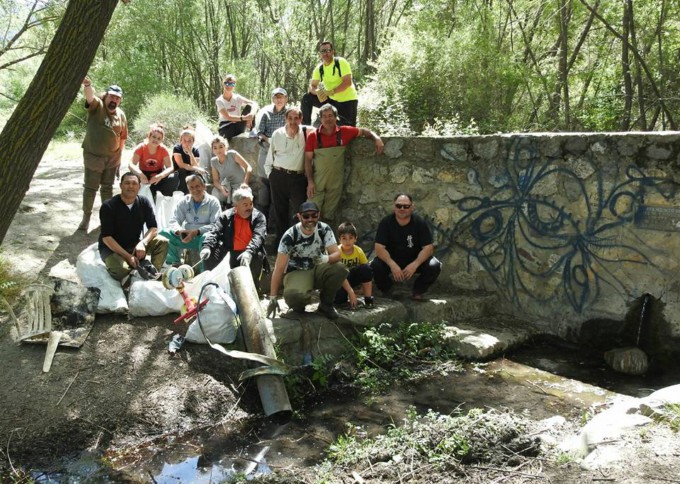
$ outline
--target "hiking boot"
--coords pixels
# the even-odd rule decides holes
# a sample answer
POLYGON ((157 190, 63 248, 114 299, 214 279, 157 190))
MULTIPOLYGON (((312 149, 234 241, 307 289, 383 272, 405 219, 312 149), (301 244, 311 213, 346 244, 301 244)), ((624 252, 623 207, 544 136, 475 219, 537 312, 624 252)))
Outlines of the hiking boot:
POLYGON ((140 261, 137 268, 137 271, 142 278, 146 280, 158 280, 161 276, 161 275, 152 263, 147 259, 143 259, 145 260, 140 261))
POLYGON ((335 320, 339 318, 339 314, 333 305, 330 304, 320 303, 317 309, 317 313, 321 314, 327 317, 328 319, 335 320))
POLYGON ((91 213, 84 212, 80 223, 77 228, 77 230, 83 231, 87 231, 89 225, 91 214, 91 213))

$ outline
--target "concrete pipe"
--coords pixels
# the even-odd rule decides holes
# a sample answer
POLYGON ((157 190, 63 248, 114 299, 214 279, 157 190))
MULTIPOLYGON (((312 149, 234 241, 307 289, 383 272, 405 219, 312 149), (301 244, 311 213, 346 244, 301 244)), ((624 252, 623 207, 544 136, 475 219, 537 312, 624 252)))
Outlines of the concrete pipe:
MULTIPOLYGON (((242 327, 247 351, 275 358, 276 356, 272 343, 266 335, 265 318, 252 277, 249 267, 236 267, 229 272, 229 281, 231 290, 238 308, 240 320, 242 327)), ((263 375, 255 377, 265 415, 269 416, 279 412, 292 410, 283 377, 276 375, 263 375)))

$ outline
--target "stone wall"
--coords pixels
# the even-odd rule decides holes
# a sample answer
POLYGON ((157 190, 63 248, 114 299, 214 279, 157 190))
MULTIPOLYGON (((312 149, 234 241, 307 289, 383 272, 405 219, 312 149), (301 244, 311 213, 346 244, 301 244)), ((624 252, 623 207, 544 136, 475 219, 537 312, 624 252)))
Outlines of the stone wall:
MULTIPOLYGON (((680 133, 519 134, 444 138, 387 138, 384 156, 375 157, 373 143, 362 138, 351 145, 345 170, 346 194, 343 200, 342 217, 355 223, 360 233, 359 244, 370 252, 377 223, 390 209, 395 192, 412 193, 418 213, 429 219, 437 242, 436 254, 445 264, 438 290, 444 292, 484 290, 498 292, 507 305, 502 310, 542 323, 549 333, 577 340, 585 321, 613 321, 631 334, 636 333, 641 299, 648 292, 654 299, 654 321, 663 321, 653 336, 661 345, 680 337, 680 190, 680 133)), ((250 160, 256 160, 254 140, 237 139, 233 145, 250 160)))

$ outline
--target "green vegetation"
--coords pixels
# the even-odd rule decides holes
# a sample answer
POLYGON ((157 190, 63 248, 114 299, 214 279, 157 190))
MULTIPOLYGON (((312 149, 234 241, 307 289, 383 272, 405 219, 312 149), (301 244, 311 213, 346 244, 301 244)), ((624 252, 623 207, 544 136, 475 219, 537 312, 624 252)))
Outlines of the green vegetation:
POLYGON ((170 146, 179 141, 179 134, 182 128, 187 125, 195 127, 197 120, 207 125, 208 121, 205 116, 190 98, 180 95, 173 94, 168 92, 163 92, 149 97, 142 106, 132 125, 131 134, 135 141, 140 142, 146 137, 150 125, 157 122, 163 124, 166 136, 165 144, 170 146))
POLYGON ((450 415, 444 415, 430 410, 421 416, 411 407, 401 426, 393 425, 385 434, 372 438, 363 439, 352 435, 341 436, 329 448, 328 458, 322 467, 329 482, 335 482, 333 475, 345 475, 349 471, 358 471, 366 480, 378 478, 387 481, 408 481, 426 469, 429 477, 442 473, 446 475, 456 474, 461 475, 469 473, 463 466, 473 464, 486 463, 500 467, 517 465, 528 458, 538 455, 539 449, 538 441, 527 436, 525 430, 527 422, 523 417, 508 413, 502 413, 492 410, 473 409, 468 412, 456 410, 450 415))
POLYGON ((367 328, 360 336, 356 349, 358 374, 356 378, 357 385, 365 391, 381 392, 390 387, 393 382, 421 377, 428 374, 433 368, 433 362, 455 359, 455 353, 448 345, 445 336, 446 325, 442 323, 405 323, 400 325, 384 323, 375 328, 367 328))
MULTIPOLYGON (((436 0, 414 4, 408 0, 309 2, 298 0, 272 0, 268 2, 226 2, 219 0, 135 0, 118 6, 89 74, 98 93, 113 82, 125 89, 124 109, 139 131, 152 119, 176 128, 176 119, 164 119, 165 111, 148 112, 152 97, 173 104, 173 100, 187 100, 205 117, 216 118, 214 99, 220 92, 223 75, 229 71, 238 77, 238 92, 265 105, 274 86, 286 87, 292 103, 300 102, 318 58, 315 47, 322 38, 334 41, 337 54, 348 58, 360 95, 360 123, 385 135, 449 136, 458 134, 521 131, 661 130, 677 128, 676 114, 680 107, 680 82, 675 74, 680 68, 680 3, 661 0, 587 2, 583 0, 488 2, 436 0)), ((39 0, 37 12, 28 12, 32 2, 8 0, 0 8, 0 86, 0 118, 5 119, 28 86, 66 5, 66 0, 39 0)), ((58 136, 72 136, 83 127, 82 95, 63 120, 58 136)))
POLYGON ((653 413, 652 417, 659 422, 668 426, 675 432, 680 431, 680 403, 668 403, 653 413))

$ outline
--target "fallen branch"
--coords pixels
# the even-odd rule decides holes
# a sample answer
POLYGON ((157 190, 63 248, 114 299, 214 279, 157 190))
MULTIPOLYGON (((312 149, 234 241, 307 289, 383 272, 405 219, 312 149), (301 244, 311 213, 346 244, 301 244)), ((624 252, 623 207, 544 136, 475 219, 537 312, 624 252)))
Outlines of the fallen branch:
POLYGON ((57 402, 56 406, 60 406, 59 405, 65 396, 68 392, 74 382, 79 374, 80 370, 78 370, 73 378, 67 387, 65 391, 62 395, 58 402, 57 402))

